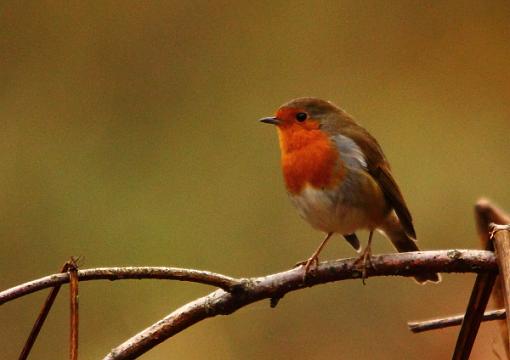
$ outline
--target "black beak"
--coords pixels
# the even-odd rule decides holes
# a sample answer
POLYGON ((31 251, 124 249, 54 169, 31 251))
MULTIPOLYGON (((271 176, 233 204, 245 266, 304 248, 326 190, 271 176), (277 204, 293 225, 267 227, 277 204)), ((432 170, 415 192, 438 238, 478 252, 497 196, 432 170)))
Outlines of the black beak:
POLYGON ((281 123, 281 122, 278 118, 274 117, 267 117, 265 118, 259 119, 260 122, 276 125, 282 124, 281 123))

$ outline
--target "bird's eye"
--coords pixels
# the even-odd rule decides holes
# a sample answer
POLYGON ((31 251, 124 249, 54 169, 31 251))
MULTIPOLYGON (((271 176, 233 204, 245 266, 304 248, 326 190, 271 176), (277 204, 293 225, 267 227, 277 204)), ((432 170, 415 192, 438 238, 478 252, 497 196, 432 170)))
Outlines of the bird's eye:
POLYGON ((296 114, 296 120, 300 121, 301 122, 307 119, 307 114, 303 112, 300 112, 296 114))

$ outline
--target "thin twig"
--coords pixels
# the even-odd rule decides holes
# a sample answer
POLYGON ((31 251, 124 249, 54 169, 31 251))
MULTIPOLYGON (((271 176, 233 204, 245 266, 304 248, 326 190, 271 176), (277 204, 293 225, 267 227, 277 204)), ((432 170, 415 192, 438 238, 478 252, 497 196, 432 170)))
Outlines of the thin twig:
MULTIPOLYGON (((200 298, 181 307, 162 319, 132 337, 111 351, 105 358, 109 360, 116 359, 133 359, 145 353, 158 344, 200 321, 204 319, 220 315, 227 315, 251 303, 265 299, 281 299, 286 293, 308 287, 335 281, 361 278, 361 270, 354 265, 355 259, 344 259, 320 264, 316 270, 303 283, 303 271, 302 267, 264 277, 245 279, 241 287, 230 293, 220 290, 215 291, 204 297, 200 298)), ((443 250, 382 255, 371 257, 372 267, 367 269, 367 277, 392 275, 411 276, 424 273, 437 272, 496 272, 495 258, 493 252, 478 250, 443 250)), ((273 305, 278 302, 272 301, 273 305)))
MULTIPOLYGON (((413 333, 417 333, 461 325, 465 315, 460 315, 450 316, 448 317, 416 322, 408 322, 408 327, 413 333)), ((505 309, 497 309, 499 310, 486 311, 483 316, 482 321, 489 321, 500 320, 505 319, 506 312, 505 309)))
MULTIPOLYGON (((476 278, 470 297, 460 331, 457 340, 452 358, 454 360, 468 360, 475 340, 488 302, 498 273, 492 272, 488 272, 486 273, 479 273, 476 278)), ((488 248, 492 247, 490 241, 488 244, 488 248)))
POLYGON ((78 277, 77 273, 78 269, 76 259, 72 258, 71 263, 69 267, 68 272, 70 280, 70 360, 78 360, 78 328, 79 324, 78 309, 78 277))
MULTIPOLYGON (((108 267, 104 268, 98 268, 79 270, 78 275, 79 281, 98 280, 111 280, 138 279, 161 279, 185 281, 199 283, 218 287, 229 291, 237 286, 242 281, 227 276, 206 271, 168 267, 108 267)), ((0 292, 0 305, 12 300, 40 290, 69 282, 69 275, 60 273, 51 275, 22 284, 0 292)))
MULTIPOLYGON (((60 289, 61 285, 62 284, 58 284, 52 288, 45 301, 37 318, 26 342, 19 356, 18 360, 23 360, 27 359, 34 344, 46 319, 60 289)), ((70 264, 68 260, 61 268, 60 273, 64 273, 61 275, 67 276, 66 272, 70 264)))

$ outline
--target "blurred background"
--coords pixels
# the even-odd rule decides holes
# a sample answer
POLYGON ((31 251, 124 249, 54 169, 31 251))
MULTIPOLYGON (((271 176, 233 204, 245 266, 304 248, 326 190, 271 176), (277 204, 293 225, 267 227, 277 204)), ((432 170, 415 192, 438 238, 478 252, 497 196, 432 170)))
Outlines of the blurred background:
MULTIPOLYGON (((506 1, 427 1, 382 1, 247 2, 201 1, 2 2, 0 6, 0 220, 0 289, 56 272, 70 255, 83 256, 82 267, 137 265, 175 266, 204 269, 240 277, 257 276, 284 270, 309 256, 323 237, 300 219, 287 198, 280 173, 278 144, 274 128, 256 122, 260 117, 272 115, 279 105, 301 95, 329 99, 347 110, 381 142, 413 215, 422 249, 479 248, 473 218, 473 205, 480 196, 487 196, 510 211, 508 151, 510 124, 510 3, 506 1)), ((405 322, 463 312, 475 275, 445 275, 441 285, 419 286, 409 279, 371 278, 366 287, 359 281, 344 281, 288 294, 275 310, 262 301, 230 315, 199 323, 144 355, 144 359, 180 358, 185 359, 412 359, 449 358, 459 328, 412 335, 405 322)), ((213 291, 208 287, 179 282, 146 280, 142 281, 97 281, 80 283, 80 352, 83 359, 102 358, 110 349, 187 302, 213 291)), ((17 357, 46 295, 46 290, 0 306, 0 347, 4 360, 17 357)), ((65 286, 33 350, 33 359, 66 359, 68 348, 68 298, 65 286)), ((496 325, 483 324, 473 351, 473 359, 496 359, 501 347, 496 325)), ((322 260, 355 256, 353 250, 338 236, 323 253, 322 260)), ((378 234, 374 253, 394 251, 378 234)))

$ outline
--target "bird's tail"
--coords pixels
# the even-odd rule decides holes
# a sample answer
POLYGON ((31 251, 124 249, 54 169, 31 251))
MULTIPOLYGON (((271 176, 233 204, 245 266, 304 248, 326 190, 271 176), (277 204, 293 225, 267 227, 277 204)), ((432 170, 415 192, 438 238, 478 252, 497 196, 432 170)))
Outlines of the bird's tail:
MULTIPOLYGON (((419 251, 416 241, 405 232, 395 212, 392 212, 379 229, 385 236, 389 238, 396 249, 400 252, 406 252, 419 251)), ((429 273, 415 276, 414 278, 418 283, 423 284, 429 281, 437 283, 441 281, 441 276, 437 273, 429 273)))

